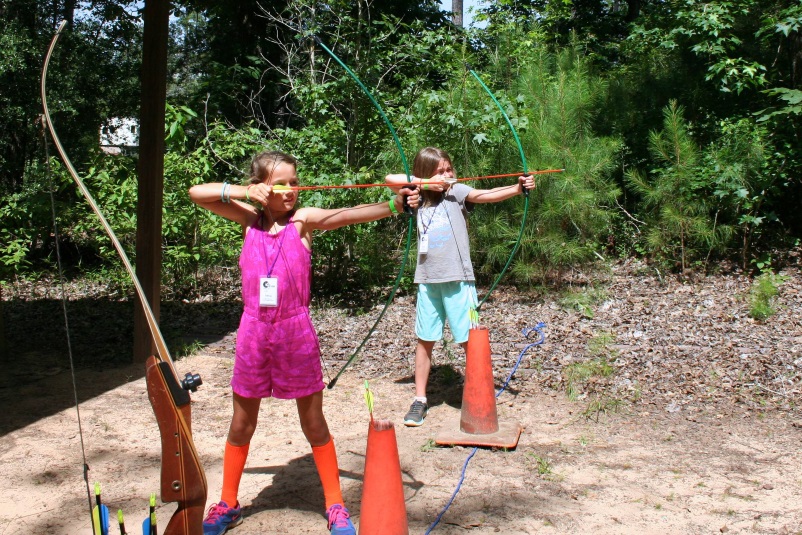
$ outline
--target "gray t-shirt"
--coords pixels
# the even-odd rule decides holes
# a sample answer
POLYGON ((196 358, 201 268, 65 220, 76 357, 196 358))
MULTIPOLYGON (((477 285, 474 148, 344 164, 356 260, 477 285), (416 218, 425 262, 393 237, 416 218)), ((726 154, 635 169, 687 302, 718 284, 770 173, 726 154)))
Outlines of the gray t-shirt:
POLYGON ((473 188, 460 183, 453 184, 441 200, 432 205, 426 205, 418 210, 417 219, 419 251, 414 283, 436 283, 458 281, 475 281, 470 255, 469 242, 467 227, 467 208, 464 201, 473 188), (420 253, 422 239, 428 239, 428 249, 426 253, 420 253))

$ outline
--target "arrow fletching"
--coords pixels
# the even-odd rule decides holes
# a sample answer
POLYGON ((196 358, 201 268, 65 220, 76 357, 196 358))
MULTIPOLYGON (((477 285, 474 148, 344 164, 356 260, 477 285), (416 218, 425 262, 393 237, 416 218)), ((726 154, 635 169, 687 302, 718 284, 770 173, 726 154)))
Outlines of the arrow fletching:
POLYGON ((370 388, 367 379, 364 384, 365 386, 365 391, 364 396, 370 415, 371 423, 373 420, 374 396, 370 388))

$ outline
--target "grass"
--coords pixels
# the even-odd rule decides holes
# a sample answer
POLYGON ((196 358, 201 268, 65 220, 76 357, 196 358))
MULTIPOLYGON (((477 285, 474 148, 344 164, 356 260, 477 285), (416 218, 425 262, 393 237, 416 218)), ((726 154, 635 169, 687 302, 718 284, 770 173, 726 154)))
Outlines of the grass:
POLYGON ((561 479, 560 477, 555 475, 553 471, 553 466, 551 462, 548 458, 530 452, 526 454, 526 458, 535 464, 538 475, 548 480, 557 480, 561 479))
POLYGON ((582 413, 585 418, 598 421, 600 414, 613 413, 617 412, 623 406, 624 402, 620 399, 603 396, 592 401, 591 401, 582 413))
MULTIPOLYGON (((612 376, 615 370, 611 363, 617 356, 617 352, 609 346, 616 340, 614 334, 604 331, 596 334, 588 341, 586 354, 590 359, 572 363, 563 368, 563 376, 567 397, 574 402, 581 397, 588 384, 600 379, 612 376)), ((623 404, 622 400, 602 393, 589 402, 582 414, 585 418, 598 420, 599 414, 617 412, 623 404)))
POLYGON ((420 447, 420 451, 426 453, 424 452, 429 452, 433 450, 437 447, 435 440, 430 438, 420 447))
POLYGON ((775 274, 771 272, 765 272, 756 278, 750 290, 749 302, 750 304, 749 316, 760 321, 764 320, 772 316, 777 312, 776 303, 776 297, 779 292, 779 286, 786 281, 788 277, 775 274))
POLYGON ((583 386, 594 377, 607 377, 613 374, 613 368, 607 361, 606 357, 599 357, 587 361, 577 362, 565 366, 563 370, 563 375, 566 385, 566 392, 570 400, 574 401, 578 398, 582 391, 583 386))
POLYGON ((609 347, 615 340, 615 336, 612 332, 603 331, 594 335, 587 343, 587 351, 590 356, 599 357, 603 356, 610 358, 617 356, 617 352, 609 347))
POLYGON ((593 306, 607 298, 607 293, 605 289, 594 287, 589 287, 584 289, 569 289, 558 299, 558 303, 565 309, 579 312, 584 317, 591 319, 594 317, 594 313, 593 306))
POLYGON ((173 351, 177 359, 190 356, 200 351, 205 345, 199 341, 195 340, 187 343, 179 343, 173 351))

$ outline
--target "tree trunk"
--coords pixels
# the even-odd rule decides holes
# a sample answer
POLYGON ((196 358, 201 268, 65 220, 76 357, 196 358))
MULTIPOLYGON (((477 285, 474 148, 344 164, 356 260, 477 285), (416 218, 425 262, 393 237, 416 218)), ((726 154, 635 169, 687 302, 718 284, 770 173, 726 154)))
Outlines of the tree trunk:
POLYGON ((625 21, 629 23, 635 21, 639 18, 642 4, 641 0, 627 0, 628 8, 626 16, 625 21))
POLYGON ((452 0, 452 21, 455 26, 459 27, 463 27, 463 15, 464 11, 463 4, 463 0, 452 0))
POLYGON ((76 0, 67 0, 64 2, 63 15, 63 19, 68 21, 68 29, 72 30, 74 23, 74 17, 76 5, 76 0))
POLYGON ((7 341, 5 333, 5 329, 3 315, 3 306, 2 287, 0 284, 0 363, 6 363, 10 361, 8 352, 7 341))

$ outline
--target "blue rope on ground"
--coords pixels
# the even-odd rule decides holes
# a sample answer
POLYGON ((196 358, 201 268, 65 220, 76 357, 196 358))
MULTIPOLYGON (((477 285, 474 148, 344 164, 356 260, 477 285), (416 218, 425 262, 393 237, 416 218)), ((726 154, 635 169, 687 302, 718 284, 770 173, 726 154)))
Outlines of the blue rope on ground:
MULTIPOLYGON (((545 339, 545 336, 542 329, 545 327, 545 323, 541 322, 534 327, 524 328, 522 331, 524 338, 528 339, 533 332, 538 332, 538 339, 534 342, 527 344, 519 354, 514 365, 504 383, 495 396, 497 399, 508 385, 517 370, 524 355, 532 348, 543 343, 545 339)), ((470 461, 477 452, 479 448, 475 446, 466 459, 463 465, 460 478, 457 485, 448 502, 438 515, 435 520, 425 533, 425 535, 429 535, 438 524, 443 516, 450 507, 459 491, 465 478, 467 467, 470 461)))
POLYGON ((473 456, 475 455, 479 448, 475 446, 466 459, 463 465, 460 478, 456 488, 448 502, 441 512, 440 512, 435 520, 425 533, 425 535, 429 535, 439 522, 454 500, 459 491, 464 480, 468 464, 473 456))
POLYGON ((498 398, 507 387, 514 374, 517 370, 524 354, 531 348, 544 342, 545 336, 542 330, 545 326, 545 323, 541 322, 534 327, 522 329, 522 333, 524 338, 528 339, 532 332, 537 332, 539 336, 536 341, 525 346, 520 353, 510 373, 502 386, 497 393, 495 397, 498 398))

